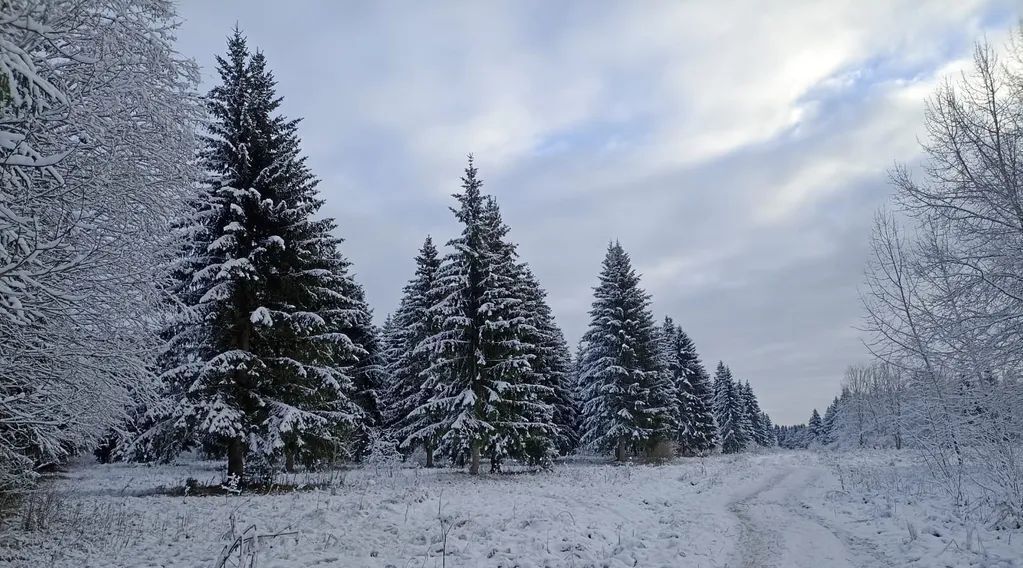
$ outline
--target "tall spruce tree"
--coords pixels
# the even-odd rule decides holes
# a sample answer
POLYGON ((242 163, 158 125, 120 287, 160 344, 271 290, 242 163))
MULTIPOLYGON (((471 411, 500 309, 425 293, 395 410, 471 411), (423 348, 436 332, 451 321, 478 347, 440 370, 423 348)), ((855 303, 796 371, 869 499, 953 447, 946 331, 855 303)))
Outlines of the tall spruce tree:
POLYGON ((778 445, 778 440, 775 426, 767 413, 762 413, 761 418, 761 423, 764 431, 765 447, 774 447, 778 445))
POLYGON ((814 408, 807 426, 808 445, 822 443, 822 439, 824 435, 823 421, 817 409, 814 408))
POLYGON ((468 459, 470 473, 477 475, 482 454, 490 457, 493 470, 504 456, 524 457, 529 439, 551 433, 552 425, 538 417, 551 416, 551 408, 542 399, 551 390, 532 381, 530 349, 522 340, 531 325, 523 307, 524 294, 518 268, 516 247, 507 240, 508 227, 504 224, 495 201, 481 193, 482 184, 471 155, 462 182, 463 193, 455 195, 460 207, 453 210, 463 229, 461 235, 448 243, 453 250, 443 259, 435 285, 440 302, 433 308, 441 318, 439 331, 419 346, 432 354, 431 385, 434 395, 414 413, 425 414, 430 422, 420 429, 421 435, 438 436, 441 449, 454 459, 468 459))
POLYGON ((571 386, 577 412, 576 416, 575 429, 578 437, 577 446, 581 446, 583 443, 584 401, 585 403, 583 383, 581 379, 583 372, 583 365, 586 343, 583 338, 580 338, 576 345, 574 355, 571 362, 572 366, 571 386))
POLYGON ((695 452, 707 452, 715 448, 718 443, 718 429, 714 413, 714 392, 711 378, 701 361, 691 338, 683 331, 679 329, 680 358, 681 364, 687 375, 693 394, 693 406, 690 417, 691 432, 682 449, 695 452))
POLYGON ((439 332, 441 319, 433 307, 438 304, 436 281, 441 262, 432 240, 428 235, 415 259, 416 268, 414 275, 404 288, 399 307, 392 318, 392 331, 389 342, 392 353, 389 365, 392 381, 388 394, 389 403, 385 415, 385 424, 392 429, 402 451, 407 453, 420 446, 425 450, 427 467, 434 467, 434 451, 438 441, 438 431, 427 429, 435 418, 427 413, 416 411, 433 397, 433 382, 430 377, 431 360, 429 350, 418 348, 422 342, 439 332))
POLYGON ((716 433, 717 429, 713 413, 713 395, 706 372, 699 360, 692 341, 670 317, 666 317, 661 329, 661 335, 665 342, 667 368, 674 379, 678 426, 675 439, 681 454, 692 455, 712 449, 716 443, 716 433))
POLYGON ((314 219, 322 203, 316 192, 317 182, 300 153, 297 122, 277 115, 281 100, 275 93, 275 82, 261 53, 250 54, 244 37, 237 30, 229 40, 227 57, 217 57, 220 82, 206 97, 210 121, 200 162, 209 176, 189 224, 187 249, 192 256, 181 263, 180 318, 173 328, 162 363, 165 393, 170 399, 156 428, 175 436, 182 444, 226 450, 229 477, 243 481, 247 460, 273 467, 299 459, 306 463, 348 452, 365 413, 353 401, 353 368, 368 354, 360 339, 352 339, 369 312, 348 270, 348 262, 339 252, 333 219, 314 219))
POLYGON ((750 441, 761 447, 765 447, 769 445, 769 436, 762 421, 762 417, 763 413, 755 394, 749 382, 740 384, 742 398, 748 420, 750 441))
POLYGON ((740 384, 734 380, 730 369, 719 361, 715 376, 715 412, 720 432, 721 445, 723 453, 736 453, 744 450, 750 443, 750 429, 746 406, 740 384))
POLYGON ((354 301, 348 323, 344 329, 345 333, 361 352, 359 359, 350 369, 353 386, 352 398, 362 411, 363 419, 358 422, 358 429, 352 444, 351 457, 358 458, 363 457, 368 451, 372 436, 371 429, 383 427, 383 405, 384 391, 391 382, 381 330, 372 323, 372 311, 365 299, 365 292, 361 285, 348 278, 346 282, 348 288, 344 294, 354 301))
POLYGON ((840 403, 840 399, 836 396, 827 408, 823 418, 821 428, 822 432, 820 441, 823 446, 830 446, 836 442, 836 422, 840 403))
POLYGON ((392 405, 392 400, 390 397, 391 389, 394 379, 391 370, 393 367, 393 363, 399 357, 398 345, 396 341, 398 333, 395 323, 395 313, 388 313, 380 329, 381 347, 381 355, 386 366, 392 382, 388 383, 382 393, 381 399, 382 409, 382 413, 385 425, 388 424, 386 416, 388 410, 392 405))
POLYGON ((639 286, 639 278, 631 265, 630 258, 618 241, 609 245, 590 312, 591 322, 583 338, 584 345, 580 355, 580 381, 582 408, 582 443, 602 452, 613 451, 618 461, 625 461, 629 450, 648 449, 656 442, 671 439, 674 432, 674 406, 670 398, 673 393, 666 392, 665 376, 661 362, 661 342, 649 309, 650 297, 639 286))
POLYGON ((526 327, 523 339, 532 356, 530 362, 533 382, 549 389, 549 393, 542 397, 543 402, 550 405, 551 415, 537 418, 550 423, 555 428, 550 432, 544 432, 530 441, 528 449, 528 458, 535 463, 546 463, 554 455, 568 455, 578 444, 577 418, 578 410, 574 393, 572 361, 567 343, 546 300, 547 295, 529 268, 524 263, 520 268, 520 277, 525 295, 523 307, 531 323, 526 327))

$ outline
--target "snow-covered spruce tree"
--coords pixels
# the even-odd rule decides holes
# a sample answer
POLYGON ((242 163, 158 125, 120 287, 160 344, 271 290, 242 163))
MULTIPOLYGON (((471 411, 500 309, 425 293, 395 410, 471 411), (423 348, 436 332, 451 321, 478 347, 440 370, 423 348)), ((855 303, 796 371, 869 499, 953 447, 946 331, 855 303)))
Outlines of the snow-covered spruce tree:
POLYGON ((775 437, 777 441, 777 445, 786 449, 798 449, 804 447, 803 442, 803 431, 806 425, 784 426, 775 425, 775 437))
POLYGON ((807 446, 820 444, 824 435, 822 418, 816 408, 813 410, 807 426, 807 446))
POLYGON ((693 411, 693 424, 695 429, 689 443, 692 450, 704 453, 714 449, 719 444, 718 429, 714 412, 714 393, 712 379, 700 360, 692 341, 685 332, 681 332, 681 342, 684 346, 682 352, 682 363, 689 376, 689 381, 693 388, 696 405, 693 411))
POLYGON ((550 393, 541 400, 551 406, 552 413, 549 419, 544 417, 540 418, 551 423, 555 428, 552 437, 546 433, 529 441, 527 455, 533 463, 546 463, 553 456, 552 452, 564 456, 573 451, 578 443, 578 409, 574 393, 572 361, 567 344, 546 300, 546 293, 528 267, 522 263, 520 267, 520 277, 525 294, 524 309, 530 319, 530 325, 525 330, 523 341, 529 348, 532 356, 530 363, 533 376, 532 382, 550 388, 550 393))
POLYGON ((167 219, 175 216, 194 178, 191 160, 198 107, 193 91, 198 77, 197 67, 174 51, 175 14, 171 3, 163 0, 11 0, 0 2, 0 490, 31 481, 35 464, 59 462, 90 445, 125 417, 134 397, 146 395, 153 380, 145 364, 157 342, 151 311, 158 297, 153 283, 159 280, 157 270, 167 219))
POLYGON ((441 320, 438 313, 431 309, 438 304, 436 281, 441 262, 431 238, 427 236, 415 260, 416 267, 414 275, 404 288, 399 307, 392 317, 392 330, 389 341, 392 354, 389 358, 389 369, 392 379, 387 396, 388 402, 384 415, 386 427, 392 431, 402 450, 407 453, 418 447, 424 448, 427 467, 433 467, 439 432, 428 428, 437 419, 427 412, 415 412, 432 398, 435 384, 429 373, 431 366, 430 351, 418 348, 420 344, 440 331, 441 320))
POLYGON ((372 436, 371 429, 383 427, 383 392, 392 381, 388 367, 381 332, 372 322, 372 310, 366 301, 363 287, 352 279, 346 271, 340 282, 340 291, 342 296, 351 300, 347 321, 343 326, 342 331, 362 353, 350 370, 353 387, 352 398, 362 411, 363 419, 358 422, 358 427, 349 455, 354 458, 363 458, 368 451, 372 436))
POLYGON ((839 397, 835 397, 832 402, 826 409, 822 422, 822 434, 820 442, 822 446, 830 446, 835 444, 837 431, 836 421, 838 416, 840 402, 839 397))
POLYGON ((548 329, 541 330, 535 326, 541 322, 540 305, 546 303, 542 298, 537 302, 541 289, 526 264, 517 262, 516 248, 505 239, 509 229, 503 222, 496 199, 487 195, 482 218, 485 234, 502 236, 491 244, 494 257, 489 277, 483 280, 490 291, 484 294, 484 308, 494 312, 489 306, 503 306, 503 310, 495 311, 496 320, 483 329, 490 329, 491 339, 498 347, 497 353, 524 354, 529 366, 522 370, 524 374, 511 374, 520 384, 513 385, 499 405, 504 421, 488 446, 487 453, 491 462, 491 472, 499 472, 502 460, 508 456, 538 464, 546 464, 557 452, 556 442, 559 432, 553 422, 554 410, 554 388, 550 358, 538 367, 533 366, 543 354, 551 351, 547 336, 548 329), (516 322, 512 328, 505 322, 516 322))
POLYGON ((763 428, 765 444, 763 445, 766 447, 776 447, 778 444, 778 440, 775 426, 767 413, 761 413, 761 424, 763 428))
POLYGON ((584 336, 579 365, 582 412, 581 443, 601 452, 613 452, 618 461, 624 461, 630 451, 649 450, 657 443, 673 439, 674 432, 674 407, 668 393, 656 391, 664 386, 660 339, 649 309, 650 297, 639 286, 639 278, 632 267, 629 256, 617 241, 609 245, 590 312, 591 322, 584 336))
POLYGON ((738 382, 734 380, 730 369, 719 361, 715 376, 715 399, 714 403, 716 419, 719 426, 719 435, 723 453, 735 453, 743 451, 751 442, 749 421, 741 386, 738 382))
POLYGON ((678 427, 675 440, 678 446, 678 451, 684 455, 693 455, 713 449, 716 444, 717 428, 713 412, 713 393, 709 378, 696 352, 694 344, 688 336, 670 317, 666 317, 661 332, 667 351, 667 365, 674 377, 678 418, 678 427))
POLYGON ((460 207, 452 210, 463 227, 461 235, 447 243, 453 250, 444 258, 434 287, 441 301, 432 308, 441 318, 440 331, 420 344, 419 348, 431 353, 432 364, 428 372, 433 396, 413 414, 428 416, 428 423, 418 430, 418 436, 436 436, 440 447, 453 460, 468 459, 469 473, 478 474, 481 455, 490 456, 492 468, 498 467, 503 456, 524 456, 526 441, 535 436, 551 435, 553 425, 536 420, 540 416, 551 416, 550 406, 541 400, 551 389, 531 382, 530 349, 521 339, 530 325, 528 314, 524 313, 514 245, 506 240, 508 229, 502 221, 495 201, 481 194, 481 183, 471 155, 462 182, 463 192, 455 195, 460 207))
POLYGON ((571 381, 572 395, 574 399, 577 411, 576 417, 575 428, 578 438, 577 447, 582 445, 583 426, 584 416, 583 410, 584 400, 584 386, 581 381, 586 343, 582 337, 576 344, 575 351, 571 361, 571 381))
POLYGON ((763 414, 755 394, 749 382, 740 383, 740 392, 744 403, 749 424, 749 428, 750 440, 758 446, 765 447, 769 445, 769 432, 765 429, 762 419, 763 414))
POLYGON ((660 346, 660 366, 666 381, 670 382, 673 395, 671 402, 672 411, 675 428, 672 434, 672 439, 675 444, 676 451, 682 451, 682 442, 688 434, 688 420, 692 404, 691 389, 686 376, 681 366, 677 344, 678 330, 671 318, 666 316, 662 324, 657 330, 660 346))
POLYGON ((359 287, 351 280, 348 261, 339 254, 333 219, 313 219, 322 203, 316 192, 317 182, 300 153, 297 124, 276 114, 281 99, 275 95, 275 83, 261 53, 250 54, 243 36, 237 30, 229 40, 227 57, 217 57, 221 82, 206 98, 211 120, 200 160, 209 177, 191 218, 191 249, 198 257, 189 259, 180 301, 183 308, 164 360, 172 363, 161 374, 171 403, 153 430, 174 436, 185 444, 227 450, 229 478, 243 481, 247 460, 261 466, 292 465, 297 459, 307 464, 349 453, 365 414, 353 400, 353 373, 368 354, 361 336, 370 318, 359 287))
MULTIPOLYGON (((399 354, 397 341, 398 331, 395 325, 393 313, 388 313, 385 317, 384 322, 380 328, 381 348, 381 353, 384 363, 393 382, 393 377, 391 374, 392 363, 397 360, 399 354)), ((381 396, 382 416, 384 416, 384 423, 387 423, 386 413, 388 408, 392 405, 392 401, 390 397, 390 388, 393 384, 389 383, 383 391, 381 396)))

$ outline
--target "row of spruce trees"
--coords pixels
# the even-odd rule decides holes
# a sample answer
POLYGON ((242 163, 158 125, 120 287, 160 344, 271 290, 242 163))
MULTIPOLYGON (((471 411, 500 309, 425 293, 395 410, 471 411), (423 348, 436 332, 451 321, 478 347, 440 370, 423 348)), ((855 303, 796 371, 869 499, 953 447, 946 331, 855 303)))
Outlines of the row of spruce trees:
MULTIPOLYGON (((789 426, 775 426, 775 436, 779 446, 788 449, 820 448, 830 446, 835 442, 836 422, 842 398, 836 397, 828 406, 823 418, 815 407, 810 417, 806 424, 800 424, 789 426)), ((843 398, 848 397, 848 391, 843 391, 843 398)))
POLYGON ((340 248, 333 219, 319 217, 318 183, 301 154, 296 121, 281 117, 274 79, 261 52, 251 52, 237 30, 217 63, 220 82, 206 97, 209 122, 199 160, 204 175, 186 218, 176 224, 167 297, 171 317, 164 331, 165 348, 154 363, 160 382, 156 397, 142 397, 129 438, 114 445, 113 453, 128 460, 166 460, 193 448, 226 460, 232 479, 362 457, 375 437, 392 438, 404 454, 423 450, 428 467, 441 457, 477 473, 484 458, 496 472, 506 458, 540 466, 584 446, 624 460, 633 455, 703 454, 716 449, 734 453, 752 445, 773 446, 773 430, 749 385, 736 381, 723 363, 712 382, 687 334, 669 317, 658 325, 627 253, 617 241, 608 247, 590 315, 592 321, 573 357, 537 279, 518 254, 494 197, 486 194, 471 155, 453 211, 462 231, 441 252, 428 237, 415 260, 416 268, 397 309, 380 330, 340 248))

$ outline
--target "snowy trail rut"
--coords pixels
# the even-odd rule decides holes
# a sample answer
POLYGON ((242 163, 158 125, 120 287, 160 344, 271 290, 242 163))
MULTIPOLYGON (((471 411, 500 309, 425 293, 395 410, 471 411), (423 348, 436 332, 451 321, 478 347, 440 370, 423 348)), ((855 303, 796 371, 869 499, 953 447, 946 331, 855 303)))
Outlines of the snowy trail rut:
MULTIPOLYGON (((188 497, 163 495, 153 489, 209 476, 213 465, 204 461, 173 466, 85 465, 53 483, 68 505, 70 523, 45 533, 46 539, 17 551, 16 562, 8 565, 0 542, 0 566, 72 568, 212 567, 234 527, 256 526, 260 533, 297 532, 295 539, 278 540, 261 552, 261 568, 331 567, 402 568, 517 567, 526 568, 872 568, 986 565, 1019 567, 1020 542, 988 537, 983 543, 1011 562, 970 562, 979 555, 956 547, 952 524, 921 532, 915 542, 904 542, 905 518, 880 516, 879 501, 868 504, 852 485, 842 492, 833 456, 781 451, 674 461, 656 465, 614 465, 606 462, 566 461, 549 471, 472 477, 458 470, 399 468, 390 473, 369 467, 349 470, 336 488, 269 495, 188 497)), ((865 463, 889 476, 895 455, 867 454, 865 463)), ((927 513, 928 509, 908 509, 913 514, 927 513)))
POLYGON ((752 491, 739 496, 728 505, 728 509, 739 521, 740 534, 732 554, 725 566, 731 568, 869 568, 890 566, 878 552, 830 528, 804 504, 803 498, 813 493, 828 490, 819 483, 829 479, 826 470, 818 466, 791 466, 780 468, 752 491))

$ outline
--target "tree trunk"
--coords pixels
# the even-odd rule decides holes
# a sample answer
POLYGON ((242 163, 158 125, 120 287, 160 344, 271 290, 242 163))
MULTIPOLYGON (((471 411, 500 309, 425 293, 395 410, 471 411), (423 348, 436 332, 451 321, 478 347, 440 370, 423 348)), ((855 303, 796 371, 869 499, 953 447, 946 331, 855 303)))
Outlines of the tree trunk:
POLYGON ((434 452, 433 448, 432 443, 427 443, 424 445, 426 456, 426 468, 434 468, 434 452))
MULTIPOLYGON (((228 476, 236 479, 240 488, 244 482, 244 469, 245 449, 242 438, 236 438, 229 439, 228 446, 228 476)), ((247 311, 238 309, 239 331, 236 339, 238 348, 243 351, 248 351, 250 347, 251 333, 251 323, 247 311)), ((234 389, 238 390, 245 388, 243 375, 235 371, 234 376, 234 389)), ((243 297, 248 298, 249 294, 243 289, 243 297)), ((246 299, 246 304, 250 303, 246 299)))
POLYGON ((285 470, 289 473, 293 473, 295 469, 295 455, 294 448, 289 445, 285 449, 285 470))
POLYGON ((238 486, 242 486, 244 479, 244 448, 241 438, 231 438, 228 443, 228 476, 237 480, 238 486))
POLYGON ((473 440, 471 447, 471 459, 469 469, 469 473, 473 475, 479 475, 480 458, 481 450, 479 441, 473 440))
POLYGON ((617 462, 626 462, 626 442, 625 438, 619 438, 617 444, 615 457, 617 462))

